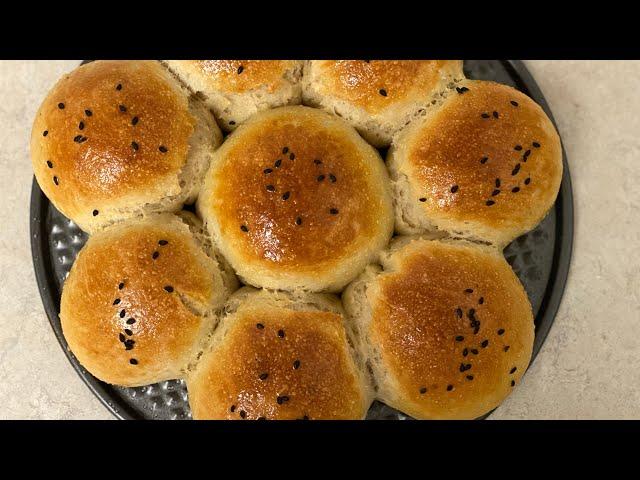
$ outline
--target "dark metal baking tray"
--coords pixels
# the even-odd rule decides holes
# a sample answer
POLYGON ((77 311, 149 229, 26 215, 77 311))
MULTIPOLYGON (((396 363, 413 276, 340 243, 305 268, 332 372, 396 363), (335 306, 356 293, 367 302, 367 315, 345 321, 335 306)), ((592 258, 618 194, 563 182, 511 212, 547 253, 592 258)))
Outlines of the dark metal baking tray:
MULTIPOLYGON (((77 254, 88 237, 76 225, 55 209, 42 192, 34 178, 32 188, 30 213, 31 245, 36 278, 44 307, 57 338, 74 368, 90 389, 118 419, 186 419, 191 418, 184 381, 174 380, 137 388, 126 388, 109 385, 98 380, 85 370, 69 350, 61 330, 59 315, 61 288, 77 254)), ((533 306, 536 326, 533 359, 537 355, 553 323, 564 290, 570 262, 573 236, 573 207, 571 183, 566 156, 563 149, 564 172, 559 195, 553 208, 537 228, 512 242, 505 250, 505 256, 524 285, 533 306)), ((519 61, 469 60, 464 63, 465 74, 470 78, 492 80, 514 86, 534 99, 553 121, 553 117, 542 93, 523 63, 519 61)), ((368 414, 368 419, 404 419, 409 418, 379 402, 375 402, 368 414)))

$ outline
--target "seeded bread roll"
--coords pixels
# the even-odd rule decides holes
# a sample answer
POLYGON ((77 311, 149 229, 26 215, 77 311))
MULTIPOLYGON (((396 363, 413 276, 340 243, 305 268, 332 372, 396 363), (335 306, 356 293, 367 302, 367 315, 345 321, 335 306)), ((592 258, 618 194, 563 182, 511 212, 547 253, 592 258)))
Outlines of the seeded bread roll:
POLYGON ((388 176, 383 162, 376 151, 361 138, 354 129, 341 120, 316 109, 296 106, 275 109, 256 115, 232 134, 215 154, 197 204, 199 212, 218 247, 245 282, 257 286, 287 290, 336 291, 353 279, 388 242, 393 231, 393 214, 388 176))
POLYGON ((559 137, 553 125, 542 109, 526 95, 506 85, 483 81, 464 81, 458 85, 456 93, 448 97, 440 107, 428 111, 424 117, 414 122, 400 133, 389 151, 387 163, 393 181, 397 231, 404 234, 415 234, 427 231, 443 230, 468 239, 486 241, 502 248, 518 236, 534 228, 543 218, 555 201, 562 177, 562 151, 559 137))
POLYGON ((90 373, 104 382, 125 386, 138 386, 181 377, 203 347, 205 338, 214 327, 216 310, 221 308, 227 296, 236 286, 235 278, 228 272, 222 271, 214 257, 207 256, 185 222, 170 214, 156 214, 141 220, 133 220, 110 227, 90 237, 75 261, 63 288, 60 317, 63 333, 71 351, 90 373))
POLYGON ((384 147, 391 143, 393 135, 413 119, 438 102, 453 88, 456 82, 464 78, 461 60, 388 61, 360 60, 321 60, 305 63, 303 82, 303 98, 306 104, 319 107, 343 118, 359 130, 362 136, 375 146, 384 147))
POLYGON ((534 336, 533 314, 526 293, 516 276, 497 249, 460 240, 431 240, 402 237, 381 258, 382 268, 371 266, 343 293, 343 301, 352 321, 356 322, 377 384, 377 397, 385 403, 418 419, 474 419, 497 407, 520 380, 530 361, 534 336))
POLYGON ((372 400, 372 392, 363 363, 358 356, 352 335, 345 327, 344 312, 338 299, 332 295, 272 292, 245 287, 232 296, 225 308, 225 315, 214 335, 210 346, 186 380, 193 419, 363 419, 372 400))
POLYGON ((80 67, 62 78, 50 91, 37 113, 31 136, 31 152, 34 172, 42 190, 57 208, 84 230, 91 233, 121 220, 154 212, 176 211, 195 200, 213 151, 222 141, 221 133, 205 106, 188 92, 158 61, 95 61, 80 67))
POLYGON ((222 130, 232 131, 252 115, 260 111, 281 106, 299 104, 301 100, 301 90, 302 62, 290 60, 167 60, 165 64, 193 90, 205 98, 205 102, 214 113, 222 130))

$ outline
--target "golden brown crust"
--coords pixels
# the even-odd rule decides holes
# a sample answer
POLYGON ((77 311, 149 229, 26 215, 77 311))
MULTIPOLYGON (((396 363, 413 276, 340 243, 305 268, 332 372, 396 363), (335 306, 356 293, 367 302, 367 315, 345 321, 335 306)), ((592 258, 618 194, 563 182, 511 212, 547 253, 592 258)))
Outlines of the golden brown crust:
POLYGON ((350 354, 341 315, 335 312, 306 309, 292 309, 281 306, 251 305, 259 298, 259 294, 250 297, 244 307, 230 318, 225 319, 216 334, 220 338, 212 350, 203 356, 196 369, 187 379, 190 405, 194 419, 361 419, 366 414, 368 403, 350 354))
POLYGON ((196 121, 189 111, 187 96, 159 63, 152 61, 96 61, 80 67, 64 77, 54 86, 40 107, 34 123, 31 140, 33 167, 39 184, 49 199, 66 215, 73 219, 100 214, 100 206, 116 206, 127 197, 139 197, 141 203, 156 202, 166 196, 177 194, 180 190, 178 175, 186 162, 190 136, 194 131, 196 121))
POLYGON ((416 96, 426 98, 441 85, 443 77, 449 79, 461 75, 461 61, 455 60, 321 60, 312 62, 322 83, 320 90, 322 94, 330 95, 364 109, 372 114, 378 113, 397 103, 409 100, 416 96))
POLYGON ((534 333, 531 308, 524 289, 502 256, 496 251, 464 242, 418 241, 410 243, 391 255, 385 262, 385 271, 373 282, 371 300, 371 320, 366 331, 371 345, 379 359, 376 373, 383 401, 417 418, 444 419, 474 419, 495 408, 512 390, 526 370, 531 356, 534 333))
POLYGON ((187 226, 171 215, 161 215, 109 228, 91 237, 80 252, 64 285, 61 303, 61 321, 63 332, 71 350, 85 368, 96 377, 108 383, 127 386, 144 385, 179 376, 197 350, 201 338, 213 325, 212 310, 221 306, 226 293, 217 265, 196 244, 187 226))
POLYGON ((543 110, 526 95, 510 87, 492 82, 466 81, 457 86, 468 90, 449 97, 440 108, 428 113, 424 121, 417 122, 402 133, 390 153, 389 165, 392 171, 406 175, 409 182, 408 202, 413 202, 425 218, 438 228, 459 233, 472 238, 487 240, 503 246, 517 236, 531 229, 539 222, 555 201, 562 176, 562 152, 558 134, 543 110))
MULTIPOLYGON (((205 185, 198 204, 205 220, 221 243, 233 266, 252 283, 262 285, 268 275, 278 279, 277 289, 304 286, 304 281, 299 285, 290 276, 313 275, 325 284, 333 282, 322 280, 322 276, 333 275, 337 264, 347 261, 364 251, 382 248, 391 234, 392 216, 385 169, 381 160, 373 149, 364 143, 349 126, 323 113, 304 107, 286 107, 262 114, 239 129, 218 151, 205 181, 205 185)), ((338 279, 344 284, 349 279, 338 279)))
POLYGON ((172 64, 180 64, 181 69, 197 76, 211 88, 232 93, 244 93, 255 89, 266 88, 266 92, 273 93, 286 81, 285 73, 295 67, 300 62, 291 60, 185 60, 183 61, 173 61, 172 64))

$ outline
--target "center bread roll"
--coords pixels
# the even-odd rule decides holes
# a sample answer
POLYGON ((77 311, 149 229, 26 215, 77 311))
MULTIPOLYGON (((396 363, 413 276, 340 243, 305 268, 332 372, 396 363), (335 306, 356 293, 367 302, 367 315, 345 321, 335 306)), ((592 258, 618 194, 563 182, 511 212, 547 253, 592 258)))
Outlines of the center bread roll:
POLYGON ((393 214, 388 176, 383 162, 378 153, 360 137, 354 129, 341 120, 311 108, 298 106, 279 108, 257 115, 236 130, 215 154, 197 205, 198 209, 218 247, 244 281, 252 285, 286 290, 337 291, 353 279, 388 242, 393 231, 393 214))

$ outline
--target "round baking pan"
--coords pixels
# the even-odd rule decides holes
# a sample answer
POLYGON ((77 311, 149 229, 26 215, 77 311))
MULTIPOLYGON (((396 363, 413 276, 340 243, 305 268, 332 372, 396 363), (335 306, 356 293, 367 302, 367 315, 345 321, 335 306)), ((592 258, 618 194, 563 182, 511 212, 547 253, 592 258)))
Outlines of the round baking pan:
MULTIPOLYGON (((62 333, 59 316, 61 289, 76 256, 88 236, 55 209, 42 192, 34 178, 32 188, 30 213, 31 245, 35 274, 44 307, 57 338, 74 368, 90 389, 118 419, 186 419, 191 418, 184 381, 174 380, 138 388, 126 388, 109 385, 98 380, 85 370, 69 350, 62 333)), ((571 183, 566 155, 563 149, 564 172, 560 191, 554 207, 536 229, 518 238, 505 249, 505 256, 522 282, 529 296, 535 316, 535 338, 532 362, 540 350, 555 318, 564 289, 570 263, 573 235, 573 209, 571 183)), ((490 80, 513 86, 533 98, 553 121, 553 116, 538 86, 521 61, 469 60, 464 62, 464 71, 468 78, 490 80)), ((379 402, 375 402, 368 414, 368 419, 407 419, 408 417, 379 402)))

